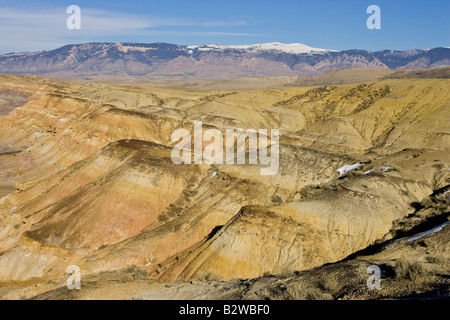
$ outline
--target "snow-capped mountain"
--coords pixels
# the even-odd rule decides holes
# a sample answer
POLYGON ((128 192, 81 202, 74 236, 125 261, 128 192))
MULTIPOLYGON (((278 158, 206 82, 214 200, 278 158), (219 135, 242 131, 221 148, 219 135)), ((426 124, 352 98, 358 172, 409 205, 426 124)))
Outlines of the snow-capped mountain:
POLYGON ((336 50, 332 50, 315 48, 299 43, 285 44, 277 42, 273 42, 269 43, 258 44, 248 45, 213 45, 193 46, 189 46, 185 47, 191 52, 194 52, 194 50, 205 51, 213 51, 234 50, 238 50, 250 52, 277 51, 292 54, 312 53, 327 52, 331 52, 336 50))
POLYGON ((418 49, 402 51, 386 50, 374 52, 358 50, 337 51, 310 47, 301 43, 285 44, 274 42, 270 43, 249 45, 214 45, 186 46, 164 43, 89 43, 64 46, 54 50, 46 51, 0 54, 0 73, 29 74, 72 79, 118 78, 145 79, 157 78, 198 79, 219 79, 248 76, 277 76, 320 75, 334 69, 365 67, 388 69, 414 69, 450 66, 450 48, 439 48, 422 50, 418 49))

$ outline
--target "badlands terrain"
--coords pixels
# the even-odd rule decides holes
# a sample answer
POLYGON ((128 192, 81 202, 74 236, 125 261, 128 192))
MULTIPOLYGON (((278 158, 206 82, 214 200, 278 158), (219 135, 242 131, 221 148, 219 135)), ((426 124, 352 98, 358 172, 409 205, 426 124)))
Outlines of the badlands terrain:
POLYGON ((0 75, 0 299, 357 299, 448 298, 450 290, 450 228, 448 224, 450 196, 450 90, 449 67, 418 71, 366 70, 338 70, 319 77, 245 78, 231 80, 164 83, 77 82, 32 76, 0 75), (192 132, 194 121, 202 121, 205 128, 228 129, 279 129, 279 172, 271 176, 260 175, 260 165, 173 164, 171 157, 173 131, 182 127, 192 132), (82 279, 80 291, 66 288, 69 265, 79 265, 82 279), (366 284, 370 264, 381 268, 381 290, 369 290, 366 284))

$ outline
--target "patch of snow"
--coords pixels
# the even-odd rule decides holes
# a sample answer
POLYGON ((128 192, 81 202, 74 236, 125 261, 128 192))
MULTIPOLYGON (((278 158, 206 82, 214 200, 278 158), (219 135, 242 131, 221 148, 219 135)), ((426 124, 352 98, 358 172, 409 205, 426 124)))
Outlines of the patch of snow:
POLYGON ((217 174, 217 173, 218 172, 214 171, 211 176, 210 179, 214 178, 217 174))
POLYGON ((340 176, 338 177, 342 177, 345 174, 351 171, 356 169, 363 164, 360 163, 358 163, 351 165, 347 165, 340 168, 336 170, 336 171, 340 173, 340 176))
POLYGON ((249 45, 216 45, 214 44, 198 46, 189 46, 185 47, 189 50, 208 51, 220 51, 229 49, 258 52, 265 51, 279 51, 287 53, 296 54, 316 52, 333 52, 337 50, 331 50, 325 49, 315 48, 299 43, 286 44, 277 42, 272 42, 270 43, 257 44, 249 45))
POLYGON ((377 171, 374 169, 370 169, 372 170, 369 170, 365 172, 364 171, 364 175, 371 173, 373 173, 377 171))
POLYGON ((422 237, 435 232, 441 231, 443 227, 449 224, 450 224, 450 221, 448 221, 444 223, 427 231, 420 233, 417 235, 409 238, 407 241, 408 242, 416 240, 422 237))
POLYGON ((388 170, 392 167, 389 165, 385 165, 387 166, 384 166, 380 169, 384 172, 388 172, 388 170))
POLYGON ((448 190, 447 191, 443 193, 443 198, 444 196, 446 200, 450 199, 450 196, 445 197, 450 191, 450 189, 448 190))
POLYGON ((119 51, 126 53, 128 53, 128 51, 135 51, 146 52, 152 50, 156 50, 156 48, 149 47, 135 46, 127 45, 123 45, 122 43, 118 43, 115 45, 119 51))

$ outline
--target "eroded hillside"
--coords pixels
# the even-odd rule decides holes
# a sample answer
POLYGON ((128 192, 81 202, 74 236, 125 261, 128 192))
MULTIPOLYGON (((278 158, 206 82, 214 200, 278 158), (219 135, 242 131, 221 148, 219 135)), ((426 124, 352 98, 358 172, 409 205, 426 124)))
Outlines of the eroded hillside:
MULTIPOLYGON (((172 294, 174 298, 228 297, 256 298, 236 284, 237 278, 248 279, 261 277, 251 286, 262 286, 271 298, 300 298, 293 289, 307 272, 322 274, 330 263, 337 268, 353 270, 366 266, 366 260, 395 260, 389 252, 413 255, 397 237, 437 218, 447 220, 449 198, 442 195, 437 206, 417 206, 435 192, 447 195, 450 178, 450 96, 448 79, 388 79, 356 84, 269 90, 196 92, 146 86, 72 82, 40 78, 1 75, 0 93, 9 100, 0 119, 0 182, 5 196, 0 199, 0 298, 52 297, 77 298, 162 298, 172 294), (204 127, 218 129, 280 129, 279 168, 277 175, 267 176, 260 175, 262 165, 174 164, 171 158, 173 130, 184 128, 192 132, 194 121, 202 121, 204 127), (87 287, 75 294, 64 287, 68 265, 79 265, 87 287), (342 261, 364 249, 391 240, 396 244, 371 258, 342 261), (293 292, 271 297, 268 288, 279 285, 279 280, 293 292), (336 170, 355 164, 355 169, 341 175, 336 170), (262 276, 290 275, 289 281, 262 276), (204 279, 216 281, 214 286, 196 282, 204 279), (140 276, 129 279, 130 270, 138 270, 140 276), (121 281, 126 288, 111 286, 113 281, 121 281), (175 295, 171 290, 178 286, 182 294, 175 295)), ((445 266, 436 271, 448 275, 449 256, 440 254, 435 260, 445 266)), ((448 229, 444 228, 439 241, 448 242, 448 229)))

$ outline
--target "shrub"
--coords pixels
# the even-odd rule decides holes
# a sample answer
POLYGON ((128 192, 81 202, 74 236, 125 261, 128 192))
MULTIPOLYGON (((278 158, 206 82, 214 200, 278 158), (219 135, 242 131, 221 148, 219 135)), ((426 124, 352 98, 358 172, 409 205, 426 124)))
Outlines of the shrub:
POLYGON ((222 277, 218 275, 211 273, 213 272, 209 272, 203 273, 204 272, 199 272, 197 276, 200 281, 209 282, 217 282, 222 281, 222 277))
POLYGON ((139 268, 134 272, 133 276, 135 280, 139 280, 146 279, 149 277, 149 273, 148 270, 144 269, 139 269, 139 268))
POLYGON ((341 285, 337 278, 335 277, 329 276, 331 277, 327 277, 323 284, 323 288, 324 288, 326 292, 328 292, 333 295, 335 295, 340 290, 341 286, 341 285))
POLYGON ((125 270, 125 272, 130 273, 132 274, 132 278, 135 280, 147 279, 149 275, 149 273, 147 269, 142 269, 134 265, 129 265, 125 270))
POLYGON ((444 168, 444 165, 441 163, 436 163, 432 165, 432 167, 437 169, 440 170, 444 168))
POLYGON ((425 277, 432 275, 432 273, 426 270, 423 266, 423 265, 417 262, 414 262, 404 261, 401 260, 396 262, 395 271, 397 277, 415 282, 420 280, 425 277))
POLYGON ((271 199, 274 204, 276 205, 280 205, 284 202, 283 201, 279 195, 273 195, 271 199))
POLYGON ((297 282, 287 285, 284 291, 284 296, 289 300, 329 300, 334 298, 328 294, 323 292, 320 287, 309 284, 306 284, 297 282))

